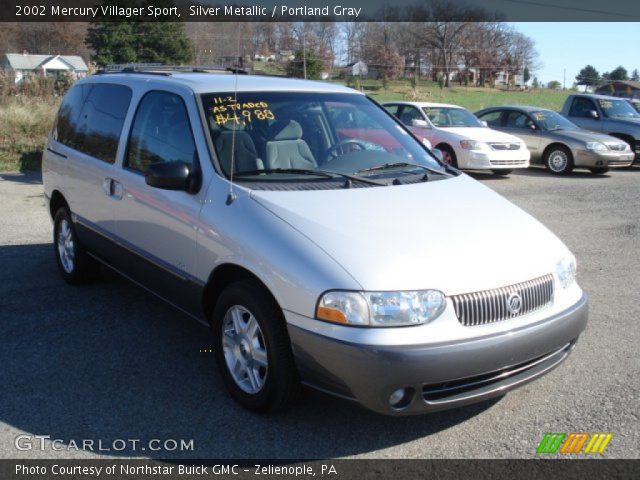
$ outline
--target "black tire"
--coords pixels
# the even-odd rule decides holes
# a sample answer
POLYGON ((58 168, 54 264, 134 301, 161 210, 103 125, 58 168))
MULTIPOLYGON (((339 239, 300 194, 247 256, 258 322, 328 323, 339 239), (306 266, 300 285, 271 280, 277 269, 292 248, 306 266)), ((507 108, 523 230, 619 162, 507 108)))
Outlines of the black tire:
POLYGON ((572 154, 568 148, 559 145, 549 148, 544 155, 544 163, 546 167, 552 174, 559 175, 565 175, 570 173, 574 167, 572 154))
POLYGON ((212 318, 212 329, 215 358, 225 386, 233 398, 242 406, 255 412, 268 412, 286 409, 296 398, 300 390, 299 376, 296 370, 285 320, 281 310, 271 296, 259 282, 252 280, 244 280, 229 285, 221 294, 215 306, 212 318), (243 334, 238 336, 237 329, 229 328, 228 321, 239 306, 247 312, 242 314, 242 320, 249 320, 253 316, 259 327, 259 346, 255 348, 255 343, 246 342, 248 332, 240 329, 243 334), (245 369, 245 373, 236 371, 235 376, 243 377, 244 387, 237 382, 228 365, 228 361, 245 369), (248 367, 259 363, 254 360, 255 350, 262 351, 262 359, 266 355, 267 365, 258 367, 248 367), (250 377, 263 383, 256 391, 247 391, 253 384, 250 377), (234 344, 236 348, 228 348, 225 355, 224 341, 234 344), (225 341, 223 330, 229 334, 225 341), (244 339, 235 341, 244 334, 244 339), (249 347, 244 349, 242 342, 249 347), (241 365, 241 361, 247 362, 241 365))
POLYGON ((601 167, 597 168, 590 168, 590 170, 593 174, 597 174, 598 175, 607 173, 609 170, 609 168, 607 167, 601 167))
POLYGON ((445 145, 438 145, 436 148, 442 151, 444 159, 444 163, 456 168, 458 168, 457 157, 454 150, 448 145, 444 144, 445 145))
POLYGON ((88 283, 94 280, 98 275, 100 266, 98 262, 89 255, 84 247, 80 242, 77 235, 68 208, 62 207, 56 213, 54 217, 54 229, 53 244, 56 261, 60 272, 63 278, 68 284, 77 285, 88 283), (66 256, 62 253, 64 249, 66 256), (63 239, 67 239, 66 243, 63 239), (70 258, 71 262, 67 262, 70 258))
POLYGON ((492 171, 495 175, 502 176, 506 176, 512 173, 514 171, 511 169, 493 169, 492 171))

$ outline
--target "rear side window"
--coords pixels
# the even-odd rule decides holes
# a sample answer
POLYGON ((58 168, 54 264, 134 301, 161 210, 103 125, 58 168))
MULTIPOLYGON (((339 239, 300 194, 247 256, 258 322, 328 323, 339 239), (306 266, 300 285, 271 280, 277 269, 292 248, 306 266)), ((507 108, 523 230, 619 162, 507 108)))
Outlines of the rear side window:
POLYGON ((153 91, 146 94, 140 102, 136 112, 129 141, 128 150, 125 166, 131 169, 144 172, 149 164, 165 162, 182 161, 191 165, 195 162, 196 149, 185 104, 180 96, 168 92, 158 91, 153 91))
POLYGON ((77 129, 77 124, 81 110, 87 95, 90 89, 90 85, 85 84, 83 85, 77 85, 72 87, 65 96, 59 110, 54 131, 54 137, 57 141, 75 149, 75 141, 77 129))
POLYGON ((494 111, 491 111, 484 114, 480 116, 480 119, 486 122, 490 126, 494 126, 498 127, 501 123, 501 119, 502 111, 498 110, 494 111))
POLYGON ((119 140, 132 95, 131 89, 125 86, 108 84, 84 84, 72 88, 65 98, 59 112, 56 130, 56 139, 68 146, 91 156, 109 163, 114 163, 119 140))
POLYGON ((94 84, 84 103, 78 122, 76 141, 77 149, 87 154, 110 163, 114 163, 118 144, 124 122, 129 106, 132 94, 131 90, 127 87, 119 85, 94 84))
POLYGON ((395 116, 397 116, 398 115, 399 105, 394 104, 392 105, 385 105, 384 108, 390 113, 395 116))

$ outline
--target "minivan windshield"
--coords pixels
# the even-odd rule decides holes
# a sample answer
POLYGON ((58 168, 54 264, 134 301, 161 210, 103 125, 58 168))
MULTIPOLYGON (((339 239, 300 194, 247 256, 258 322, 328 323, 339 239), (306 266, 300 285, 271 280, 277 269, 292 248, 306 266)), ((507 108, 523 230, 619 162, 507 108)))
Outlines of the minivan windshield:
POLYGON ((397 176, 432 170, 445 173, 445 168, 433 158, 423 145, 394 120, 387 112, 365 96, 359 94, 310 92, 283 92, 248 92, 203 94, 201 98, 213 145, 221 168, 228 178, 233 169, 234 179, 254 181, 272 180, 303 181, 350 177, 367 179, 372 185, 374 177, 397 176))

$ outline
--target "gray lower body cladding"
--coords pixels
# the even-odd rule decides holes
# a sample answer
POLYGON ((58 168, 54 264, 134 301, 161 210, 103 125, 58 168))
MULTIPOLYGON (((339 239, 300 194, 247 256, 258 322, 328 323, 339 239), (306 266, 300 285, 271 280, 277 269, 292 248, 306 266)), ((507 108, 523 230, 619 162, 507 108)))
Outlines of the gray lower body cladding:
POLYGON ((578 302, 568 309, 535 324, 505 333, 449 344, 417 345, 385 347, 348 343, 324 336, 290 325, 289 330, 298 367, 304 382, 311 386, 358 402, 370 409, 384 414, 395 415, 417 414, 447 409, 477 402, 501 395, 541 376, 561 363, 571 351, 577 339, 586 326, 588 314, 588 297, 584 295, 578 302), (411 397, 401 409, 389 406, 389 395, 399 388, 407 388, 411 397))

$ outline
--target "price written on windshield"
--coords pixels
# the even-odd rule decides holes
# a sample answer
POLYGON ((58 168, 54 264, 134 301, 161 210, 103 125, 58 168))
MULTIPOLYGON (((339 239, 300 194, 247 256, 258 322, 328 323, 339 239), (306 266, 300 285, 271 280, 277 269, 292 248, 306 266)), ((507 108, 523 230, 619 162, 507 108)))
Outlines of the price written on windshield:
POLYGON ((232 122, 239 125, 246 125, 254 121, 262 121, 275 120, 275 115, 269 107, 268 103, 264 101, 246 102, 239 102, 231 96, 225 97, 214 97, 213 100, 214 105, 211 109, 217 125, 223 125, 232 122))

